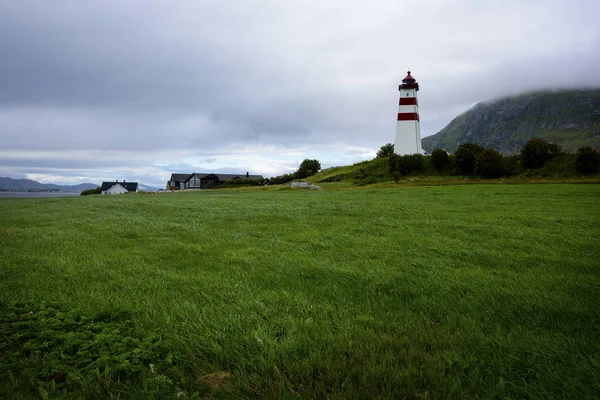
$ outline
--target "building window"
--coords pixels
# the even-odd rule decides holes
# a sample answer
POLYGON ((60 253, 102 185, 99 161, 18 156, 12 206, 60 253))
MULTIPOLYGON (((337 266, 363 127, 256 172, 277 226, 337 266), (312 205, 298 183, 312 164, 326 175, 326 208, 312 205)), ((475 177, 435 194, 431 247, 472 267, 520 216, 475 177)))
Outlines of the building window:
POLYGON ((200 178, 199 178, 195 176, 191 178, 188 184, 188 187, 191 188, 197 188, 201 187, 201 183, 200 178))

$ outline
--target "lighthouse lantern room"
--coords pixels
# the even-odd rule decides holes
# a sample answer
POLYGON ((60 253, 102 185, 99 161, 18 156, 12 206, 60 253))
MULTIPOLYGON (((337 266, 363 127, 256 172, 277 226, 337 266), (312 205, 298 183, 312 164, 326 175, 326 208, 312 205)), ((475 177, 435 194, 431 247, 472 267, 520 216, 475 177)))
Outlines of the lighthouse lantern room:
POLYGON ((418 108, 417 92, 419 89, 419 85, 411 75, 409 70, 407 75, 399 86, 400 95, 397 122, 394 150, 397 155, 419 154, 423 154, 421 146, 420 124, 418 108))

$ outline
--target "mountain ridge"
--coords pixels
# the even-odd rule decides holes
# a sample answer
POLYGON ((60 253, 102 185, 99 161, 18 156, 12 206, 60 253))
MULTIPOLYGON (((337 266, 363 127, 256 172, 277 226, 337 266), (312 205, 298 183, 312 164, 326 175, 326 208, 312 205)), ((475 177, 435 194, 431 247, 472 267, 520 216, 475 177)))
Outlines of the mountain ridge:
POLYGON ((505 155, 516 154, 530 138, 539 137, 560 145, 567 151, 571 152, 583 146, 600 147, 600 88, 571 90, 549 90, 531 91, 512 96, 480 102, 455 118, 445 127, 437 133, 422 139, 423 150, 430 152, 437 148, 442 148, 453 153, 460 144, 469 142, 500 151, 505 155))
POLYGON ((87 189, 93 189, 100 186, 92 183, 86 183, 75 185, 61 185, 40 183, 40 182, 28 179, 15 179, 8 177, 0 177, 0 189, 7 190, 26 190, 52 191, 75 192, 80 192, 87 189))
MULTIPOLYGON (((32 191, 58 191, 74 193, 78 193, 84 190, 93 189, 100 186, 99 184, 91 183, 85 183, 74 185, 61 185, 40 183, 40 182, 28 179, 16 179, 8 177, 0 177, 0 190, 32 191)), ((154 191, 158 190, 157 188, 142 184, 139 184, 140 190, 147 191, 154 191)))

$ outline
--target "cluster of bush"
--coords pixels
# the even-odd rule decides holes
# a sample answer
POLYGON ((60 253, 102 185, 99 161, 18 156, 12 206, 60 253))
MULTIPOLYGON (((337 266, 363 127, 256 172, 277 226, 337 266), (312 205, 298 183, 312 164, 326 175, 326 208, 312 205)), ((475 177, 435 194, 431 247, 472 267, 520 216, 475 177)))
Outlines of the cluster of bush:
POLYGON ((319 161, 315 159, 305 159, 300 165, 298 169, 295 172, 265 179, 264 184, 273 185, 282 184, 290 182, 294 180, 307 178, 315 174, 320 171, 321 165, 319 161))
MULTIPOLYGON (((418 154, 400 156, 392 152, 388 159, 390 173, 397 182, 401 176, 423 172, 428 169, 427 160, 437 173, 469 176, 476 175, 485 179, 490 179, 519 174, 524 170, 538 169, 544 166, 547 162, 564 153, 560 146, 540 138, 535 138, 528 141, 521 150, 520 154, 512 156, 503 156, 500 152, 471 143, 465 143, 459 146, 454 155, 450 155, 443 149, 435 149, 428 158, 418 154)), ((576 168, 579 173, 590 174, 600 171, 600 151, 590 147, 584 147, 577 150, 576 155, 576 168)), ((388 153, 390 144, 383 146, 377 154, 378 158, 388 153)))
POLYGON ((589 174, 596 173, 600 171, 600 151, 591 147, 587 146, 586 147, 580 148, 577 151, 576 167, 579 172, 583 174, 589 174))
POLYGON ((81 196, 90 195, 101 194, 101 187, 96 187, 95 189, 91 189, 83 190, 80 194, 81 196))
POLYGON ((237 178, 227 181, 226 181, 220 186, 218 187, 228 187, 249 186, 259 186, 264 185, 265 181, 264 179, 253 179, 237 178))

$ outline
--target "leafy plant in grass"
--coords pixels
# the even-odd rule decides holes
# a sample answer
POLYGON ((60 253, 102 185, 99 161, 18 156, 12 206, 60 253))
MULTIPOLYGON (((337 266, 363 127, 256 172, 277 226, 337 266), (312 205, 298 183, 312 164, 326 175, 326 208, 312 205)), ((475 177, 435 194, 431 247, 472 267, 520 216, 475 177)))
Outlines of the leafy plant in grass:
POLYGON ((592 147, 586 146, 578 149, 576 153, 577 156, 576 161, 576 167, 577 171, 583 174, 591 174, 600 171, 600 152, 592 147))
POLYGON ((546 140, 539 138, 533 138, 525 143, 525 144, 521 150, 521 159, 524 167, 530 169, 539 168, 543 166, 546 162, 560 154, 561 154, 562 150, 558 145, 546 141, 546 140))
POLYGON ((464 175, 471 175, 474 173, 476 160, 480 153, 483 152, 484 148, 476 144, 472 143, 464 143, 459 146, 455 154, 456 164, 460 173, 464 175))
POLYGON ((506 175, 506 168, 504 162, 503 156, 497 151, 492 149, 484 149, 478 156, 476 160, 475 167, 475 172, 482 178, 491 179, 500 177, 506 175))
POLYGON ((172 379, 159 372, 159 364, 171 358, 160 336, 151 335, 143 337, 137 334, 127 313, 116 311, 95 315, 91 317, 83 315, 79 310, 66 310, 57 305, 44 303, 37 305, 30 303, 15 304, 0 304, 0 383, 0 391, 7 394, 14 390, 20 394, 37 394, 44 398, 77 394, 81 397, 110 397, 124 391, 130 391, 134 386, 137 393, 144 397, 175 392, 176 388, 172 379))

